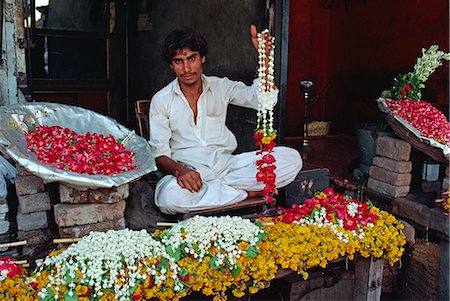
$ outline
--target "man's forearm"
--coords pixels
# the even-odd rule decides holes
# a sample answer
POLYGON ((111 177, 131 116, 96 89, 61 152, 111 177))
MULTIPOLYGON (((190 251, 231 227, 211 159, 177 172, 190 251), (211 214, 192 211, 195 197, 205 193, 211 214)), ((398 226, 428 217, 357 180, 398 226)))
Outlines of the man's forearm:
POLYGON ((178 185, 182 188, 187 189, 192 192, 199 192, 202 187, 202 180, 200 174, 196 171, 189 168, 177 162, 166 156, 160 156, 155 159, 159 169, 164 172, 172 175, 176 177, 178 185))
POLYGON ((158 169, 165 173, 170 174, 176 176, 180 173, 180 169, 185 168, 185 167, 177 162, 166 156, 160 156, 155 159, 158 169))

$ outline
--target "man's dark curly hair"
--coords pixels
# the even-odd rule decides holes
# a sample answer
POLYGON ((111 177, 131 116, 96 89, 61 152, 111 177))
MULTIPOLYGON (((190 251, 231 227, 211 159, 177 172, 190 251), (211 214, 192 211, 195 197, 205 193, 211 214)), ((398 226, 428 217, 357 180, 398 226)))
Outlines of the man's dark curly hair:
POLYGON ((199 51, 200 56, 203 57, 207 54, 208 50, 208 45, 206 40, 202 35, 191 28, 184 26, 179 29, 176 29, 169 33, 165 39, 161 47, 161 56, 163 60, 169 64, 171 63, 172 59, 175 55, 177 50, 187 48, 192 51, 199 51))

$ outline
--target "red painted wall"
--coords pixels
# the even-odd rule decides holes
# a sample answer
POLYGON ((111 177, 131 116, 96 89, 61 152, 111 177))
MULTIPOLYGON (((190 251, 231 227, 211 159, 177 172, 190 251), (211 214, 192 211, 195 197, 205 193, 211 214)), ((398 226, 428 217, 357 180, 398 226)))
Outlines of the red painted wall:
MULTIPOLYGON (((421 49, 426 48, 433 44, 438 44, 442 50, 449 52, 449 0, 398 0, 394 1, 382 0, 290 0, 288 83, 286 105, 286 137, 302 135, 304 104, 299 85, 300 79, 309 78, 314 81, 314 91, 320 94, 313 100, 310 120, 332 120, 332 130, 339 132, 351 132, 358 123, 375 121, 379 115, 376 100, 383 90, 389 89, 395 76, 412 70, 416 60, 421 54, 421 49)), ((449 77, 447 61, 429 79, 423 94, 426 101, 449 104, 449 77)))

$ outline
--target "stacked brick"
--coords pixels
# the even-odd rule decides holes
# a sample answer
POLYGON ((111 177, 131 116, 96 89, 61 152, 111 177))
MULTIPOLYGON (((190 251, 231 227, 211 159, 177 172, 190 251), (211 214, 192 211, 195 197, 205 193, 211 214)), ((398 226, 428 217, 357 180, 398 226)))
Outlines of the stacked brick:
POLYGON ((79 187, 71 187, 61 184, 59 188, 61 203, 54 206, 55 221, 59 228, 59 233, 62 238, 74 238, 82 237, 88 234, 92 231, 106 231, 112 229, 116 230, 125 228, 125 223, 124 214, 126 202, 125 201, 129 194, 129 185, 127 184, 121 186, 108 189, 84 190, 79 187))
POLYGON ((6 199, 0 198, 0 243, 9 242, 9 239, 10 223, 8 219, 8 215, 9 211, 8 203, 6 199))
POLYGON ((27 246, 24 250, 24 253, 33 252, 34 247, 48 243, 51 239, 51 234, 48 225, 48 213, 51 209, 51 204, 49 194, 45 190, 44 184, 42 179, 29 173, 26 169, 21 166, 16 166, 16 177, 15 184, 18 201, 18 210, 16 218, 18 231, 17 236, 18 240, 27 240, 27 246))
POLYGON ((395 198, 405 196, 409 193, 411 180, 412 162, 410 161, 411 145, 405 141, 389 137, 378 137, 376 144, 376 156, 373 160, 372 165, 369 170, 369 177, 367 185, 368 188, 383 194, 385 194, 395 198))

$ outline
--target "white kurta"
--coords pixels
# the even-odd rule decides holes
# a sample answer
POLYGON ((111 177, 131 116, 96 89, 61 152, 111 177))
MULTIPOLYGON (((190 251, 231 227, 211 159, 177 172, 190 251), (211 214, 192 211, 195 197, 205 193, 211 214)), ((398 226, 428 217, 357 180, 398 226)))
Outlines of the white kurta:
MULTIPOLYGON (((170 175, 166 176, 158 182, 155 193, 155 202, 163 212, 171 214, 216 207, 231 204, 242 200, 248 197, 246 191, 257 191, 263 189, 263 184, 256 181, 256 152, 250 152, 238 155, 231 155, 237 146, 236 138, 225 125, 228 104, 258 109, 257 89, 258 85, 257 79, 252 86, 247 86, 241 82, 232 81, 226 78, 210 77, 202 75, 203 91, 199 98, 197 105, 197 119, 194 123, 194 115, 176 79, 153 96, 151 103, 149 115, 150 123, 150 144, 155 158, 163 155, 197 170, 200 174, 203 182, 202 190, 197 193, 192 193, 178 185, 175 177, 170 175)), ((297 151, 289 148, 277 147, 274 152, 276 160, 277 188, 286 185, 293 180, 302 166, 301 158, 297 151)), ((276 93, 274 93, 274 105, 276 102, 276 93)))

